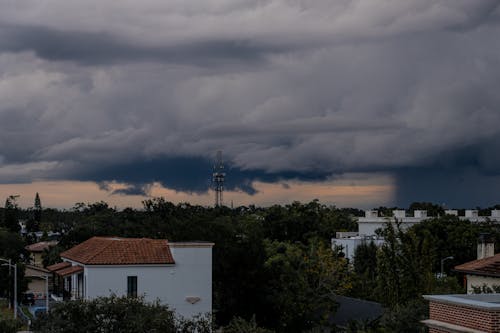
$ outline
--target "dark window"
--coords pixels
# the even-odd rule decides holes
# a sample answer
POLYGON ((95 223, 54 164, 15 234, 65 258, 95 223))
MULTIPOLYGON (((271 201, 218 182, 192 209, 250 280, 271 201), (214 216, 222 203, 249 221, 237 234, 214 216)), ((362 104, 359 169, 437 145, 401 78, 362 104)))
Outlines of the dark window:
POLYGON ((128 276, 127 279, 127 296, 130 297, 137 297, 137 276, 128 276))

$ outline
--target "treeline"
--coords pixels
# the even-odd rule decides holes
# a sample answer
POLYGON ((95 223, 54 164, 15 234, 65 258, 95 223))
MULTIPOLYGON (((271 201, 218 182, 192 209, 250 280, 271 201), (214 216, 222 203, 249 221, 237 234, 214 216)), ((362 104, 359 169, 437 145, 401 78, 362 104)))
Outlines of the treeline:
MULTIPOLYGON (((464 292, 460 281, 449 269, 455 265, 475 259, 477 237, 482 231, 500 236, 497 225, 491 223, 477 224, 450 216, 434 218, 403 231, 396 225, 388 224, 383 232, 386 242, 380 249, 370 243, 358 248, 353 262, 348 262, 339 251, 332 251, 330 241, 337 231, 358 231, 356 217, 365 215, 363 211, 355 209, 340 209, 322 204, 316 201, 264 208, 251 206, 232 209, 226 207, 210 208, 183 203, 175 205, 162 198, 149 199, 143 202, 143 209, 126 209, 119 211, 102 202, 90 204, 79 203, 69 210, 44 209, 38 208, 23 210, 16 206, 14 197, 9 206, 3 209, 0 236, 0 256, 18 260, 25 244, 33 240, 19 238, 7 220, 13 218, 28 220, 28 231, 38 230, 59 232, 63 235, 58 246, 45 253, 44 262, 47 266, 59 260, 59 253, 93 236, 109 236, 163 238, 173 241, 205 240, 214 242, 213 263, 213 304, 216 327, 223 327, 235 319, 278 332, 301 332, 314 329, 333 329, 331 318, 336 310, 335 295, 352 296, 381 302, 387 309, 386 314, 376 323, 353 323, 350 332, 417 332, 421 329, 419 322, 426 314, 426 306, 420 295, 430 293, 464 292), (449 278, 437 277, 441 259, 453 255, 455 260, 446 262, 445 270, 449 278)), ((439 206, 421 203, 411 205, 415 210, 424 207, 438 210, 439 206)))

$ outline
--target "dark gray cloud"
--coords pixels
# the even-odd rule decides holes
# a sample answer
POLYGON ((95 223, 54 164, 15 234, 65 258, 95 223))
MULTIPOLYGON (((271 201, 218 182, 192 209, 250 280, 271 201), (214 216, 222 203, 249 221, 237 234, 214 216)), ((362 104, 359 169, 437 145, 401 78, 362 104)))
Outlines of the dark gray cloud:
MULTIPOLYGON (((181 191, 195 193, 204 193, 212 185, 211 175, 213 168, 213 161, 199 157, 164 157, 151 160, 134 161, 127 163, 97 167, 87 166, 84 171, 80 171, 67 175, 72 179, 86 181, 97 181, 101 189, 112 191, 112 187, 109 181, 114 181, 127 184, 127 188, 114 191, 119 194, 148 194, 151 183, 159 183, 165 187, 181 191)), ((227 163, 224 168, 226 173, 225 190, 231 190, 242 191, 249 194, 255 194, 256 191, 252 184, 253 181, 275 182, 287 179, 293 179, 305 181, 315 181, 326 180, 329 176, 328 172, 304 173, 289 171, 273 173, 262 170, 242 170, 227 163)))
POLYGON ((434 197, 440 202, 478 184, 462 202, 489 202, 493 196, 478 188, 496 184, 500 161, 494 152, 500 149, 500 94, 500 48, 496 39, 500 32, 500 13, 498 0, 414 0, 389 4, 385 1, 310 0, 292 1, 287 0, 194 2, 149 0, 118 5, 113 1, 92 1, 79 3, 36 1, 14 2, 0 1, 0 183, 27 182, 37 179, 72 179, 97 181, 105 189, 107 182, 118 181, 131 185, 119 193, 126 195, 146 192, 154 180, 179 191, 200 192, 209 187, 210 163, 215 151, 221 148, 231 167, 227 187, 253 193, 252 181, 258 179, 271 182, 288 179, 317 180, 345 172, 380 172, 394 175, 398 189, 397 200, 402 203, 425 194, 423 184, 442 184, 434 197), (462 187, 453 186, 462 174, 474 179, 462 187))
POLYGON ((264 61, 263 55, 274 52, 284 52, 286 48, 272 47, 268 45, 258 45, 249 41, 241 40, 212 40, 193 42, 181 42, 172 46, 155 46, 139 45, 104 32, 62 31, 41 26, 23 26, 5 25, 0 27, 0 50, 7 52, 13 52, 32 51, 40 58, 52 61, 71 61, 86 65, 106 65, 123 62, 146 61, 155 61, 180 64, 187 64, 197 66, 207 66, 221 64, 227 66, 234 62, 245 64, 264 61))

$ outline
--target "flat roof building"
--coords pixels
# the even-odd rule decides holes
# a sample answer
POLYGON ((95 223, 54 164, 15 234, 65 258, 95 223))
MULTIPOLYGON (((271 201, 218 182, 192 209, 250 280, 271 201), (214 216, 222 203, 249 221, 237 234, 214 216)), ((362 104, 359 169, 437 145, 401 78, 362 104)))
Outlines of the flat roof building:
POLYGON ((467 332, 470 333, 489 333, 500 332, 500 294, 474 294, 470 295, 462 294, 455 294, 451 295, 424 295, 423 297, 429 301, 429 319, 421 321, 429 328, 429 333, 467 332))

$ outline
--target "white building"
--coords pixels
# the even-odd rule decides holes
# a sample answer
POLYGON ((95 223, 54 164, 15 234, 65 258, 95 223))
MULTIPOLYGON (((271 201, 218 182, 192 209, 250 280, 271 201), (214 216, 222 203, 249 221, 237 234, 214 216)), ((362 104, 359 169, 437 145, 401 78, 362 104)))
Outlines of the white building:
POLYGON ((94 237, 62 253, 63 262, 47 268, 60 277, 60 288, 64 289, 66 298, 78 299, 76 298, 89 299, 114 294, 118 296, 129 296, 133 297, 143 295, 146 301, 151 302, 158 300, 163 304, 168 304, 179 315, 186 317, 212 312, 212 251, 213 243, 205 242, 193 242, 175 243, 164 240, 140 238, 94 237))
MULTIPOLYGON (((388 222, 395 223, 396 219, 399 222, 403 230, 407 229, 427 219, 432 218, 432 216, 428 216, 426 210, 415 210, 412 217, 407 215, 405 210, 393 210, 390 217, 379 216, 378 210, 367 210, 364 217, 358 217, 358 232, 338 232, 335 238, 331 238, 332 249, 338 246, 342 246, 342 251, 348 259, 352 260, 356 249, 359 245, 367 242, 372 241, 378 246, 382 245, 384 242, 383 238, 377 236, 376 231, 378 229, 382 230, 388 222)), ((492 210, 490 216, 479 216, 478 210, 466 210, 464 216, 459 216, 460 220, 469 220, 476 223, 488 221, 500 222, 500 210, 492 210)), ((458 216, 457 210, 445 210, 445 214, 450 215, 458 216)))
POLYGON ((374 236, 359 236, 357 232, 336 232, 336 238, 331 239, 332 248, 334 251, 336 247, 341 247, 341 252, 345 253, 345 257, 351 261, 354 259, 355 250, 362 244, 373 242, 376 246, 380 246, 384 243, 384 239, 374 236))
MULTIPOLYGON (((396 219, 400 222, 403 229, 406 229, 427 219, 431 218, 425 210, 415 210, 413 216, 407 216, 406 211, 404 210, 393 210, 393 217, 384 217, 378 216, 379 212, 376 210, 365 211, 365 217, 358 217, 359 235, 364 236, 371 236, 377 234, 374 232, 378 229, 382 229, 388 221, 394 222, 396 219)), ((500 222, 500 210, 492 210, 490 216, 479 216, 478 211, 476 210, 466 210, 464 216, 459 216, 460 220, 469 220, 472 222, 482 222, 491 221, 500 222)), ((445 214, 458 216, 458 211, 456 210, 445 210, 445 214)))

